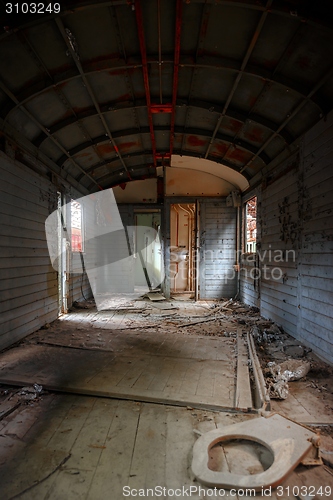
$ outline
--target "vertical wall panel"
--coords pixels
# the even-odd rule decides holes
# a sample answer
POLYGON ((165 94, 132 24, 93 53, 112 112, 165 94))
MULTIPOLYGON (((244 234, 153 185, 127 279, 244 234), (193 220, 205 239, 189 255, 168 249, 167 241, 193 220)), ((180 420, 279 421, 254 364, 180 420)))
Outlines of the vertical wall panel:
POLYGON ((214 202, 200 202, 200 272, 199 280, 200 286, 199 297, 202 299, 217 299, 234 297, 237 292, 237 275, 234 268, 236 261, 236 209, 232 207, 227 207, 225 199, 214 202))
MULTIPOLYGON (((298 273, 297 266, 300 240, 298 212, 298 170, 294 168, 262 191, 261 206, 261 239, 258 252, 260 276, 261 310, 262 315, 270 318, 282 325, 288 333, 294 333, 297 326, 298 317, 297 300, 298 273)), ((283 167, 287 168, 295 162, 295 157, 287 162, 283 167)))
POLYGON ((333 318, 333 180, 333 114, 331 113, 327 121, 322 121, 305 136, 301 152, 302 170, 299 181, 303 196, 302 196, 300 209, 302 216, 302 254, 300 260, 301 285, 299 287, 300 320, 298 325, 297 336, 327 360, 333 362, 333 338, 332 334, 333 318))
POLYGON ((1 216, 0 237, 0 349, 4 348, 36 330, 48 322, 57 318, 58 312, 58 300, 57 273, 52 267, 49 258, 45 234, 45 221, 47 217, 57 206, 57 197, 56 188, 48 181, 0 152, 0 212, 1 216))
MULTIPOLYGON (((333 112, 303 137, 298 156, 288 160, 275 171, 276 179, 262 189, 260 216, 262 226, 258 238, 258 254, 260 254, 260 306, 262 315, 274 320, 293 336, 312 348, 316 353, 329 362, 333 362, 333 340, 332 335, 333 313, 333 132, 333 112), (281 263, 276 260, 277 251, 282 252, 283 258, 281 263), (275 278, 272 274, 274 268, 281 270, 275 270, 275 278)), ((246 283, 242 277, 242 297, 245 302, 252 303, 245 291, 246 283)))

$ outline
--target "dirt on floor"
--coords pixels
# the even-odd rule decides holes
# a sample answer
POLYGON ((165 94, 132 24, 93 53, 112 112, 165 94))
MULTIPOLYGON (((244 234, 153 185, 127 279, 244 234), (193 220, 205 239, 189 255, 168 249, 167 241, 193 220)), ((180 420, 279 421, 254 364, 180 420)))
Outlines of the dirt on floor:
POLYGON ((276 374, 280 366, 293 359, 300 367, 308 365, 310 370, 298 380, 284 380, 285 398, 279 396, 279 391, 270 390, 271 398, 279 400, 287 399, 290 391, 296 394, 300 391, 307 391, 316 398, 324 401, 327 415, 331 416, 333 408, 333 367, 324 362, 307 347, 286 333, 283 329, 273 322, 260 317, 258 308, 247 306, 239 301, 223 300, 218 302, 166 301, 157 304, 143 298, 138 301, 117 300, 109 304, 108 310, 97 313, 95 303, 91 300, 74 303, 72 310, 78 313, 74 321, 67 321, 65 330, 61 319, 47 325, 22 341, 23 344, 65 345, 72 348, 109 350, 109 332, 115 330, 127 331, 153 329, 157 332, 187 336, 196 336, 225 337, 230 339, 230 343, 236 343, 237 331, 250 332, 254 339, 263 372, 266 377, 267 386, 272 386, 272 364, 276 374), (90 314, 84 316, 84 321, 79 317, 82 310, 90 314))
MULTIPOLYGON (((74 304, 71 315, 64 316, 24 339, 19 346, 34 344, 64 346, 74 349, 112 351, 111 332, 132 334, 147 331, 183 337, 195 336, 224 337, 232 345, 237 345, 238 332, 249 333, 253 337, 271 399, 272 410, 320 432, 321 436, 320 448, 326 473, 333 476, 333 367, 320 359, 306 346, 293 338, 273 322, 260 317, 258 309, 247 306, 237 301, 227 300, 218 302, 166 301, 159 305, 144 299, 138 301, 118 301, 105 312, 97 312, 93 300, 74 304), (292 369, 286 371, 285 364, 293 361, 292 369), (282 390, 279 398, 279 391, 271 389, 275 383, 282 390), (297 380, 292 380, 295 374, 301 377, 297 380)), ((4 442, 0 454, 0 465, 7 463, 11 456, 16 457, 24 447, 42 415, 65 396, 47 391, 37 384, 22 388, 0 385, 0 443, 4 442)), ((233 421, 252 417, 245 414, 214 413, 189 407, 175 410, 180 416, 185 412, 193 419, 192 426, 203 432, 209 429, 216 415, 220 415, 224 425, 226 419, 233 421)), ((212 470, 219 467, 222 455, 218 445, 212 454, 212 470)), ((300 465, 297 469, 299 477, 306 478, 309 470, 300 465)), ((67 422, 59 433, 60 437, 69 430, 67 422)), ((313 473, 321 485, 321 477, 314 467, 313 473)), ((66 471, 66 465, 54 468, 57 472, 66 471)), ((143 403, 134 403, 143 408, 150 406, 143 403)), ((258 456, 262 456, 262 450, 258 450, 258 456)), ((234 449, 228 451, 231 457, 234 449)), ((294 475, 290 481, 296 481, 294 475)), ((262 466, 254 463, 253 467, 262 466)), ((107 448, 103 445, 100 450, 107 448)))

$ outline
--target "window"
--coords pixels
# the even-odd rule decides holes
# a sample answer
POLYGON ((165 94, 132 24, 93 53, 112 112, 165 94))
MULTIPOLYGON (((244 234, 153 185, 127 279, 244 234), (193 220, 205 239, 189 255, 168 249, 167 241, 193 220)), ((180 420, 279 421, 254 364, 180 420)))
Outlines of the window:
POLYGON ((256 247, 257 225, 257 197, 253 197, 245 203, 245 243, 244 247, 245 253, 252 253, 256 252, 256 247))
POLYGON ((82 209, 81 204, 77 201, 71 199, 71 247, 73 252, 83 252, 83 242, 82 221, 82 209))

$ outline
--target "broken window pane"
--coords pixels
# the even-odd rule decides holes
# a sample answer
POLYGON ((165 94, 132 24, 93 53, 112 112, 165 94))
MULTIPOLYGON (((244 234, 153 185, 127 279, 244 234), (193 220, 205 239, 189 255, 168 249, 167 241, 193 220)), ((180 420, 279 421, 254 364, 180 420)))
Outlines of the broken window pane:
POLYGON ((252 253, 256 252, 256 247, 257 225, 257 197, 254 197, 246 202, 245 207, 245 253, 252 253))
POLYGON ((81 205, 78 201, 72 200, 71 201, 71 246, 73 252, 83 252, 83 247, 82 226, 82 209, 81 205))

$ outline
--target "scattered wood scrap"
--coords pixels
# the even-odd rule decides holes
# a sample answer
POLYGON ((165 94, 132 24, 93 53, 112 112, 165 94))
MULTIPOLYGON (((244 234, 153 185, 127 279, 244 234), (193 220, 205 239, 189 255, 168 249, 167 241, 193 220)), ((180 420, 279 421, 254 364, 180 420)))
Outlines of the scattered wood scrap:
POLYGON ((167 299, 160 293, 158 292, 148 292, 145 296, 149 298, 150 300, 154 302, 157 301, 163 301, 167 299))

